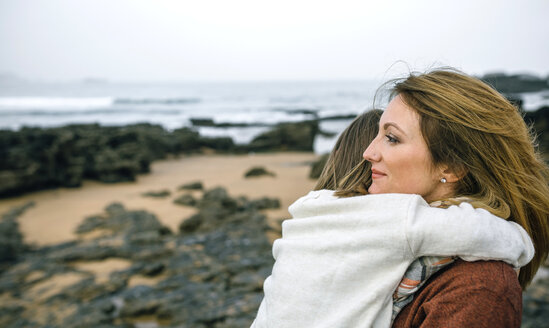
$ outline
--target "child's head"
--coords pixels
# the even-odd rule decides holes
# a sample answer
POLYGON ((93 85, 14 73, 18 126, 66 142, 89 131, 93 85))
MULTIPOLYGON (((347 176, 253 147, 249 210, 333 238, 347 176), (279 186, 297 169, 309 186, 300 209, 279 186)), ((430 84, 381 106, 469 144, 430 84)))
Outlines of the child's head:
POLYGON ((317 190, 324 189, 339 190, 338 194, 342 196, 350 196, 351 194, 364 193, 371 181, 370 163, 362 158, 362 153, 375 137, 378 131, 378 125, 382 112, 380 109, 372 109, 356 117, 344 131, 342 132, 330 154, 325 166, 314 189, 317 190))

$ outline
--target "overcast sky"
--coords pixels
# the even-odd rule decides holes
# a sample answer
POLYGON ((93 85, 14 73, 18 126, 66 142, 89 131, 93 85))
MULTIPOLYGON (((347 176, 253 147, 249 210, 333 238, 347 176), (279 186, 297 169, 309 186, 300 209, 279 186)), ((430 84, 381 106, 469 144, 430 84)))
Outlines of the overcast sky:
POLYGON ((182 0, 178 1, 158 0, 0 0, 0 73, 11 73, 28 79, 57 80, 77 79, 90 77, 129 81, 158 80, 195 80, 352 79, 382 78, 409 67, 418 71, 430 66, 451 65, 471 74, 499 71, 512 73, 528 72, 540 75, 549 75, 549 0, 463 0, 459 1, 393 0, 275 0, 182 0))

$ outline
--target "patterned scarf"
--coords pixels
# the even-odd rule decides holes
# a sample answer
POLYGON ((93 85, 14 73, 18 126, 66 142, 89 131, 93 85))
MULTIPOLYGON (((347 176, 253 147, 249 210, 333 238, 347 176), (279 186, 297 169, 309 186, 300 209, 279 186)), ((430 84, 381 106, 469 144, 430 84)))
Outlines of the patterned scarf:
MULTIPOLYGON (((393 306, 391 323, 404 307, 412 301, 414 295, 426 282, 431 276, 443 268, 454 262, 457 257, 424 256, 417 259, 408 267, 399 285, 393 295, 393 306)), ((429 204, 433 207, 446 208, 464 201, 470 201, 470 198, 462 197, 441 201, 436 201, 429 204)))
POLYGON ((393 295, 393 306, 391 323, 404 307, 412 301, 414 295, 426 282, 432 275, 448 265, 454 262, 455 258, 451 257, 424 256, 417 259, 409 266, 393 295))

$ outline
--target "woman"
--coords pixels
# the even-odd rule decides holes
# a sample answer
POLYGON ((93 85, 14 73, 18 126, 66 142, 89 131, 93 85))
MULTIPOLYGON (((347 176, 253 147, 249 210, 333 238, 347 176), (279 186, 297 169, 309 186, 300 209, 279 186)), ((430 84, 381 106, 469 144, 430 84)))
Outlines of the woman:
POLYGON ((396 83, 393 89, 393 97, 380 121, 380 129, 377 136, 364 153, 364 158, 372 164, 372 182, 367 191, 372 194, 393 193, 417 193, 427 201, 441 200, 456 204, 465 198, 476 207, 484 208, 501 217, 520 224, 531 237, 536 251, 533 260, 521 269, 517 279, 511 267, 500 262, 476 262, 470 263, 459 261, 438 273, 416 294, 415 299, 397 317, 392 327, 519 327, 521 316, 521 289, 528 285, 547 256, 549 245, 549 204, 548 169, 534 149, 532 136, 517 109, 497 92, 479 80, 459 72, 448 70, 438 70, 426 74, 412 75, 396 83))
MULTIPOLYGON (((290 211, 298 220, 285 221, 283 228, 284 237, 273 245, 273 253, 277 260, 272 275, 265 283, 265 297, 253 326, 293 327, 310 326, 365 326, 386 327, 391 323, 391 294, 413 258, 425 253, 426 248, 422 243, 436 245, 426 251, 442 255, 462 254, 465 258, 474 259, 487 257, 510 260, 503 255, 521 249, 523 239, 512 245, 492 239, 499 234, 490 235, 490 229, 476 229, 478 224, 490 223, 510 240, 515 240, 502 220, 465 206, 446 210, 430 209, 419 196, 411 195, 399 195, 356 197, 336 200, 329 191, 320 191, 303 197, 291 206, 290 211), (444 235, 440 234, 439 226, 418 218, 433 217, 440 227, 454 227, 444 235), (455 223, 459 217, 469 223, 461 227, 455 223), (375 213, 375 209, 386 202, 383 213, 375 213), (478 234, 475 230, 488 231, 488 235, 478 234), (481 244, 476 242, 488 240, 492 242, 481 244), (348 299, 357 301, 352 304, 347 303, 348 299)), ((343 156, 336 146, 331 158, 336 159, 343 156)), ((364 184, 358 172, 366 172, 354 170, 355 181, 364 184)), ((325 173, 335 168, 328 164, 325 173)), ((332 162, 336 167, 338 160, 332 162)))

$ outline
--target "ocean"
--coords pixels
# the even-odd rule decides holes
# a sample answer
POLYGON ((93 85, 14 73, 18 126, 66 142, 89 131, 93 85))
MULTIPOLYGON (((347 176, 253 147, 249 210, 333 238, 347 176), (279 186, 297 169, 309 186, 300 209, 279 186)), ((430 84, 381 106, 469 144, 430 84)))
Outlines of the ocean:
MULTIPOLYGON (((229 136, 238 144, 246 144, 278 122, 295 122, 309 119, 356 115, 373 107, 374 96, 382 81, 329 81, 221 82, 149 83, 118 83, 99 80, 85 80, 78 82, 42 83, 0 78, 0 129, 17 130, 24 126, 41 127, 55 127, 69 124, 98 123, 102 125, 119 126, 137 123, 147 123, 158 124, 169 130, 185 127, 193 127, 203 136, 229 136), (233 126, 218 127, 214 126, 193 126, 191 119, 208 119, 217 124, 226 123, 233 126)), ((315 153, 322 154, 330 151, 341 131, 350 123, 351 119, 328 119, 320 121, 320 128, 333 136, 317 135, 314 146, 315 153)), ((523 108, 528 111, 549 105, 549 90, 539 92, 519 94, 524 101, 523 108)))
MULTIPOLYGON (((169 130, 193 126, 191 119, 210 119, 217 124, 227 123, 241 125, 227 127, 199 126, 194 128, 203 136, 229 136, 237 143, 247 143, 276 123, 301 121, 317 117, 323 118, 358 114, 373 107, 374 96, 380 81, 310 81, 288 82, 230 82, 140 83, 118 83, 92 80, 88 81, 65 83, 35 83, 20 81, 0 81, 0 129, 17 130, 24 126, 41 127, 55 127, 70 124, 95 123, 118 126, 145 122, 160 125, 169 130)), ((317 154, 329 152, 340 132, 350 123, 350 119, 321 120, 320 126, 323 132, 333 133, 332 137, 318 136, 314 148, 317 154)))

